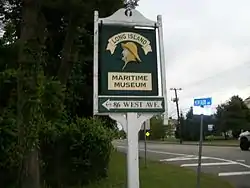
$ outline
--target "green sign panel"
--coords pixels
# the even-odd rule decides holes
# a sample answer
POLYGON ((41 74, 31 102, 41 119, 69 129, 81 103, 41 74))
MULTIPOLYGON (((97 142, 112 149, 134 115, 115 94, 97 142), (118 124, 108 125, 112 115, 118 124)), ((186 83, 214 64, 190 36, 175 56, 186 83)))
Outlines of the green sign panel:
POLYGON ((99 97, 98 102, 98 108, 100 113, 121 112, 154 112, 152 113, 164 112, 164 98, 162 97, 149 97, 151 98, 132 97, 126 98, 128 97, 99 97))
POLYGON ((100 24, 99 29, 99 64, 98 68, 99 76, 98 96, 158 96, 158 82, 157 61, 156 38, 156 29, 137 29, 130 27, 126 27, 111 25, 104 25, 100 24))

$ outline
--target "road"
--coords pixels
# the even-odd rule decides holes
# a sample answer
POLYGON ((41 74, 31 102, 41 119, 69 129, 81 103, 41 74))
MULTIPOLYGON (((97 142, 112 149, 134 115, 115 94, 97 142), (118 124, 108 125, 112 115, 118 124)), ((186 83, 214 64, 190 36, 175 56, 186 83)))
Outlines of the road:
MULTIPOLYGON (((202 163, 202 171, 206 173, 211 173, 219 176, 231 182, 237 188, 250 188, 250 151, 242 151, 237 147, 233 147, 203 146, 202 163)), ((198 146, 192 145, 161 144, 153 143, 147 143, 147 154, 148 158, 166 163, 174 164, 182 167, 189 168, 196 170, 198 161, 198 146)), ((126 147, 127 143, 125 140, 114 141, 114 145, 121 151, 126 151, 126 147)), ((144 143, 140 141, 139 145, 140 149, 140 156, 143 157, 144 155, 144 143)))

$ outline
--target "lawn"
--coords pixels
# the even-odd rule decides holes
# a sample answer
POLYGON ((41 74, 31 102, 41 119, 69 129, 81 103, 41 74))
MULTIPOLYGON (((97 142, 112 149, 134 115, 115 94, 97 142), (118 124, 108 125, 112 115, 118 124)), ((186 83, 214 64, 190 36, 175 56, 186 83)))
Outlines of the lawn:
MULTIPOLYGON (((141 161, 140 168, 140 187, 143 188, 183 188, 196 188, 196 175, 194 171, 187 169, 171 165, 164 164, 164 163, 148 161, 148 165, 145 169, 143 161, 141 161)), ((96 183, 83 187, 86 188, 126 188, 126 158, 125 154, 117 152, 113 152, 112 159, 111 158, 109 171, 108 178, 96 183)), ((217 177, 211 175, 207 175, 203 174, 201 181, 201 188, 233 188, 233 186, 221 179, 217 177)))

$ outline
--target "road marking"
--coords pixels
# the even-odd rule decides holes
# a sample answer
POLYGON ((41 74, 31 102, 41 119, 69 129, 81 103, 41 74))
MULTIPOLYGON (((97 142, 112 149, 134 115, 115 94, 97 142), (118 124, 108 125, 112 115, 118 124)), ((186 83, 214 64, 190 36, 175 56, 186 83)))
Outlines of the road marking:
MULTIPOLYGON (((217 163, 201 163, 201 166, 217 166, 226 165, 239 164, 235 162, 219 162, 217 163)), ((182 164, 181 167, 197 167, 198 165, 198 163, 194 163, 190 164, 182 164)))
MULTIPOLYGON (((188 154, 175 153, 165 152, 161 152, 163 151, 159 152, 154 150, 146 150, 149 152, 163 154, 169 154, 174 155, 185 156, 188 154)), ((236 162, 234 161, 225 159, 216 157, 208 157, 213 160, 213 159, 216 160, 227 162, 236 162)), ((247 165, 243 163, 237 162, 237 164, 238 164, 249 169, 250 169, 250 165, 247 165)), ((141 151, 145 151, 143 150, 141 149, 141 151)))
MULTIPOLYGON (((160 154, 172 155, 181 156, 187 156, 187 154, 183 154, 177 153, 167 152, 159 151, 151 150, 147 149, 147 152, 155 153, 160 154)), ((125 146, 117 146, 115 147, 120 148, 127 149, 127 147, 125 146)), ((143 149, 139 149, 139 151, 146 151, 143 149)))
MULTIPOLYGON (((193 160, 198 160, 198 157, 177 157, 175 158, 163 159, 159 161, 165 161, 169 162, 174 161, 178 161, 193 160)), ((208 157, 202 157, 202 159, 211 159, 208 157)))
MULTIPOLYGON (((155 153, 162 154, 170 155, 183 156, 195 156, 193 155, 183 154, 179 153, 175 153, 162 151, 159 151, 147 149, 147 152, 155 153)), ((120 148, 127 149, 127 146, 117 146, 115 147, 120 148)), ((146 151, 143 149, 138 149, 141 151, 146 151)))
POLYGON ((231 172, 219 173, 218 176, 233 176, 246 175, 250 175, 250 171, 244 171, 240 172, 231 172))
MULTIPOLYGON (((234 162, 241 166, 245 167, 249 169, 250 169, 250 165, 245 164, 240 162, 236 162, 234 161, 221 158, 215 157, 209 157, 210 159, 215 160, 226 162, 234 162)), ((167 152, 152 150, 147 150, 147 152, 162 154, 171 155, 182 156, 186 156, 189 154, 185 154, 177 153, 167 152)), ((128 147, 122 146, 118 146, 116 147, 125 149, 128 147)), ((144 149, 140 149, 140 151, 145 151, 144 149)))
MULTIPOLYGON (((172 155, 181 156, 187 156, 187 154, 182 154, 169 152, 157 151, 153 150, 149 150, 147 149, 148 152, 160 154, 172 155)), ((140 149, 140 151, 146 151, 144 149, 140 149)))
POLYGON ((244 162, 245 164, 245 160, 235 160, 238 162, 244 162))

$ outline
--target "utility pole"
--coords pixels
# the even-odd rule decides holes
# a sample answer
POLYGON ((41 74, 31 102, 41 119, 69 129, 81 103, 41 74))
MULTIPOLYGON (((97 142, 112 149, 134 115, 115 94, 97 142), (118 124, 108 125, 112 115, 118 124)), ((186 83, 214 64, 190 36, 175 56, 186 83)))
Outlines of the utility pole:
POLYGON ((175 92, 175 98, 173 99, 173 103, 174 102, 176 103, 177 115, 178 119, 179 131, 180 140, 180 144, 182 144, 182 126, 180 122, 180 118, 179 105, 179 100, 177 92, 178 91, 182 90, 182 88, 171 88, 169 89, 175 92))

